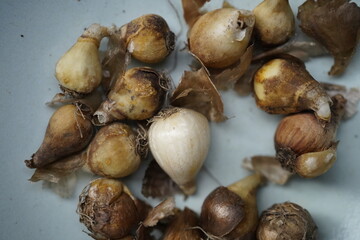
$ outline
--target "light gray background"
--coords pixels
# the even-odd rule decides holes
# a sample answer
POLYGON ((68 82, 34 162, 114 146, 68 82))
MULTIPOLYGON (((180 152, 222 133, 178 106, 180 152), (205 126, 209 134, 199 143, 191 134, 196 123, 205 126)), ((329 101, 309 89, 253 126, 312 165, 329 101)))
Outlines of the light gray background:
MULTIPOLYGON (((1 172, 0 197, 0 239, 90 239, 82 230, 86 229, 79 222, 76 214, 77 196, 81 190, 93 176, 81 175, 74 198, 62 199, 49 191, 43 190, 40 183, 31 183, 27 181, 33 172, 25 167, 23 160, 28 159, 41 143, 48 120, 54 110, 45 105, 58 91, 57 81, 54 76, 55 61, 74 43, 85 27, 95 22, 105 25, 117 24, 121 25, 143 14, 154 13, 162 15, 175 33, 180 33, 180 25, 174 11, 167 1, 141 1, 119 0, 107 1, 93 0, 39 1, 1 0, 0 5, 0 24, 1 28, 0 43, 0 114, 1 118, 0 159, 1 172)), ((360 141, 360 114, 354 118, 343 123, 338 132, 339 145, 338 152, 338 160, 328 173, 316 179, 310 180, 295 178, 287 185, 283 187, 270 184, 259 191, 258 200, 260 211, 275 203, 289 200, 300 204, 311 212, 319 228, 319 239, 334 240, 339 239, 356 240, 360 239, 359 171, 360 141)), ((223 93, 226 115, 231 117, 226 123, 212 124, 212 143, 210 152, 205 164, 222 184, 226 185, 238 180, 249 173, 240 167, 243 157, 259 154, 274 154, 273 143, 273 135, 280 117, 266 114, 256 107, 253 97, 238 97, 233 91, 223 93)), ((357 53, 345 74, 339 79, 329 77, 327 73, 333 60, 327 56, 307 62, 308 69, 316 79, 356 87, 360 87, 360 54, 357 53)), ((198 193, 184 201, 180 195, 176 198, 179 207, 188 206, 198 212, 204 197, 218 185, 205 171, 201 171, 198 178, 199 188, 198 193)), ((171 74, 176 83, 191 60, 185 52, 179 52, 177 56, 177 67, 171 74)), ((144 171, 144 166, 137 174, 124 180, 138 197, 143 198, 140 192, 141 181, 144 171)), ((236 7, 252 10, 260 1, 231 1, 236 7)), ((177 49, 183 48, 186 36, 186 26, 182 20, 183 30, 177 42, 177 49)), ((175 56, 173 53, 165 63, 156 67, 159 69, 170 69, 173 65, 175 56)), ((208 9, 213 9, 220 6, 220 1, 214 1, 208 9)), ((291 1, 294 12, 302 1, 291 1)), ((177 9, 181 9, 180 0, 172 0, 177 9)), ((150 200, 154 205, 158 200, 150 200)))

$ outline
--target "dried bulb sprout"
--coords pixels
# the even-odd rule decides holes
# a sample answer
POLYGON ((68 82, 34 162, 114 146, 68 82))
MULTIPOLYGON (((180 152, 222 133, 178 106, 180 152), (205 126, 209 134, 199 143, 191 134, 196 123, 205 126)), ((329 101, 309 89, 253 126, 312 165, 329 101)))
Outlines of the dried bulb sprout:
POLYGON ((80 151, 88 145, 93 136, 94 130, 89 114, 89 110, 84 104, 77 104, 75 105, 69 104, 61 107, 54 112, 49 121, 43 141, 40 147, 34 155, 33 153, 31 160, 26 160, 25 162, 27 167, 32 168, 38 168, 43 167, 53 162, 72 154, 80 151))
POLYGON ((160 62, 166 58, 174 49, 175 45, 175 37, 174 33, 170 30, 166 21, 161 16, 153 14, 147 14, 133 20, 126 25, 126 43, 128 50, 134 58, 140 61, 147 63, 156 63, 160 62))
POLYGON ((289 0, 265 0, 258 5, 253 11, 256 19, 255 24, 255 28, 256 32, 260 39, 264 44, 271 45, 276 45, 281 44, 285 42, 294 35, 295 31, 295 24, 294 15, 289 4, 289 0))
POLYGON ((257 240, 275 240, 280 239, 303 240, 315 240, 317 233, 317 227, 309 212, 307 210, 296 204, 291 202, 284 202, 286 203, 275 204, 271 207, 263 212, 261 216, 259 225, 257 231, 257 240))
POLYGON ((102 38, 109 35, 106 27, 101 26, 98 24, 93 24, 88 27, 77 41, 59 60, 56 65, 55 75, 61 86, 64 90, 71 93, 74 92, 78 94, 87 94, 91 92, 99 86, 102 78, 102 69, 98 49, 102 38))
POLYGON ((330 107, 332 102, 326 92, 316 80, 311 76, 302 63, 295 58, 283 59, 277 58, 266 63, 254 74, 254 91, 257 105, 266 112, 274 114, 286 114, 298 112, 305 110, 313 110, 318 118, 325 121, 330 121, 331 115, 330 107))
POLYGON ((258 220, 258 216, 256 198, 256 190, 262 182, 263 180, 260 174, 254 174, 226 187, 218 187, 206 197, 202 206, 200 217, 200 225, 202 229, 210 239, 247 239, 253 237, 255 233, 258 220))
POLYGON ((310 112, 299 113, 285 117, 279 124, 275 134, 275 140, 276 156, 284 168, 292 172, 295 172, 301 176, 310 178, 318 176, 329 170, 336 160, 336 131, 339 125, 341 119, 344 115, 344 108, 346 101, 341 95, 337 95, 332 98, 334 103, 332 107, 332 116, 331 121, 325 124, 325 125, 321 122, 310 112))
POLYGON ((194 54, 203 62, 206 67, 215 68, 225 68, 237 62, 246 50, 249 44, 252 35, 252 31, 255 23, 255 18, 251 11, 234 9, 235 8, 222 8, 207 13, 203 15, 198 19, 190 30, 188 38, 189 47, 190 51, 194 54))
POLYGON ((169 80, 165 75, 151 68, 145 67, 135 67, 126 71, 125 74, 118 79, 113 89, 109 93, 107 99, 103 102, 94 115, 98 124, 105 124, 117 120, 129 119, 132 120, 144 120, 150 118, 157 113, 163 104, 165 99, 165 94, 169 87, 169 80))
POLYGON ((172 108, 162 112, 157 116, 153 118, 148 134, 149 146, 152 154, 160 166, 179 186, 186 195, 192 195, 196 190, 196 175, 201 168, 209 150, 210 140, 210 129, 208 121, 205 116, 193 110, 182 108, 172 108))
POLYGON ((97 133, 85 152, 82 157, 85 164, 83 168, 88 171, 97 175, 112 178, 118 178, 127 176, 135 172, 138 168, 141 161, 141 157, 137 149, 138 144, 136 135, 128 125, 121 123, 112 123, 112 124, 102 127, 97 133))
POLYGON ((85 225, 90 232, 89 235, 96 239, 102 240, 111 239, 120 239, 127 236, 136 228, 139 221, 139 216, 136 204, 136 200, 130 191, 122 182, 115 180, 103 178, 99 178, 89 183, 83 190, 79 197, 79 201, 77 211, 80 217, 80 221, 85 225))

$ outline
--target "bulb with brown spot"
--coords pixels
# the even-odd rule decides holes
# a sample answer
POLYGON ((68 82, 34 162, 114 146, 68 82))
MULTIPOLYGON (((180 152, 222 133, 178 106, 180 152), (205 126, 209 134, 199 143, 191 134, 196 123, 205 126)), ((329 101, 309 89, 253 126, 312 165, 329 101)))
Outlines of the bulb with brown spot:
POLYGON ((118 178, 127 176, 135 172, 139 167, 141 160, 140 154, 137 151, 137 145, 136 136, 132 129, 128 125, 121 123, 113 123, 100 129, 88 147, 87 151, 83 154, 85 164, 84 169, 98 175, 111 178, 118 178))
POLYGON ((93 181, 88 185, 84 189, 79 197, 79 201, 77 211, 80 217, 80 221, 84 224, 91 233, 92 238, 104 240, 107 239, 120 239, 128 236, 137 226, 139 222, 138 212, 135 201, 136 200, 127 187, 119 181, 105 178, 101 178, 93 181))
POLYGON ((147 14, 133 20, 126 25, 126 41, 127 47, 132 56, 138 60, 147 63, 157 63, 162 61, 174 50, 175 44, 175 37, 174 33, 170 30, 166 21, 161 16, 153 14, 147 14))
POLYGON ((276 204, 271 207, 263 212, 261 216, 259 225, 257 231, 257 240, 276 240, 280 239, 303 240, 315 240, 317 233, 317 227, 309 212, 305 209, 298 205, 294 203, 288 202, 284 202, 286 203, 276 204))
POLYGON ((336 132, 340 122, 344 114, 346 100, 341 95, 337 95, 332 98, 334 103, 331 108, 332 112, 332 117, 330 122, 324 123, 318 120, 314 114, 310 112, 299 113, 285 117, 279 124, 274 137, 276 152, 276 158, 279 160, 283 167, 292 172, 295 172, 304 177, 316 177, 328 171, 334 163, 336 159, 336 132))
POLYGON ((53 162, 80 151, 87 146, 93 137, 94 129, 89 116, 89 109, 84 105, 75 105, 69 104, 61 107, 54 112, 49 121, 43 141, 40 147, 30 160, 25 161, 28 168, 38 168, 43 167, 53 162))
POLYGON ((105 124, 115 120, 129 119, 132 120, 144 120, 150 118, 160 109, 164 102, 165 94, 168 89, 168 79, 161 73, 153 69, 146 67, 137 67, 127 70, 126 72, 116 83, 113 89, 109 92, 107 100, 103 102, 94 115, 100 124, 105 124))
POLYGON ((274 114, 285 114, 294 113, 306 110, 313 110, 318 118, 326 121, 330 121, 331 115, 330 107, 332 102, 326 92, 321 86, 309 73, 305 68, 305 65, 297 59, 292 57, 293 58, 282 59, 280 58, 274 59, 264 64, 254 75, 254 91, 257 105, 266 112, 274 114))

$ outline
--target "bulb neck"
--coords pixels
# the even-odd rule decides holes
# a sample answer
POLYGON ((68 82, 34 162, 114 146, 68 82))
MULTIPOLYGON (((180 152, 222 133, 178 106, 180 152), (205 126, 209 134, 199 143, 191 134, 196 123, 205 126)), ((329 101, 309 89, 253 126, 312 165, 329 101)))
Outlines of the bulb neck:
POLYGON ((255 195, 257 189, 263 182, 263 178, 259 173, 255 173, 255 174, 249 176, 243 179, 228 186, 227 187, 229 190, 239 195, 241 198, 246 199, 248 195, 255 195))
POLYGON ((93 39, 97 41, 99 46, 100 41, 105 37, 106 37, 110 36, 109 29, 106 27, 102 26, 98 24, 92 24, 87 28, 81 36, 80 38, 88 38, 93 39))

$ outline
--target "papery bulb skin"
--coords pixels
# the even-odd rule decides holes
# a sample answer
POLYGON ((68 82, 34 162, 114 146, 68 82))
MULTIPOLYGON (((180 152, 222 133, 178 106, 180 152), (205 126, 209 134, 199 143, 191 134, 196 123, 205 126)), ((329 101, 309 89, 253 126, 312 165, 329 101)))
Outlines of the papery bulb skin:
POLYGON ((196 186, 195 182, 197 174, 201 168, 204 162, 208 152, 210 143, 210 129, 208 121, 205 116, 193 110, 182 108, 173 108, 159 114, 161 115, 154 118, 149 130, 149 146, 152 154, 160 166, 182 190, 187 195, 195 194, 196 186))
POLYGON ((80 216, 80 220, 87 228, 91 232, 91 236, 97 239, 105 240, 108 239, 120 239, 128 236, 137 226, 140 220, 138 215, 138 211, 136 205, 136 200, 133 196, 128 188, 124 184, 119 181, 105 178, 100 178, 93 181, 88 185, 84 189, 79 197, 79 202, 77 212, 80 216))
POLYGON ((287 114, 294 113, 306 110, 313 110, 318 118, 325 121, 330 121, 331 115, 330 107, 332 103, 330 98, 320 84, 306 70, 304 65, 294 60, 277 58, 266 63, 254 74, 254 91, 257 105, 266 112, 274 114, 287 114))
POLYGON ((115 120, 121 120, 125 119, 136 120, 144 120, 150 118, 155 115, 164 103, 166 91, 168 87, 168 80, 163 74, 151 68, 145 67, 138 67, 127 70, 125 74, 119 78, 114 87, 108 94, 108 99, 104 101, 94 114, 98 120, 98 123, 105 124, 115 120))
POLYGON ((33 153, 32 159, 24 161, 28 168, 38 168, 43 167, 53 162, 80 151, 87 146, 93 137, 94 129, 88 113, 87 112, 86 106, 68 104, 61 107, 54 112, 49 121, 43 141, 40 147, 34 155, 33 153))
POLYGON ((98 50, 101 39, 107 35, 106 28, 94 23, 86 30, 82 36, 78 38, 77 42, 62 56, 56 64, 55 75, 61 86, 67 90, 82 94, 88 94, 97 88, 100 84, 102 77, 102 69, 98 50))
POLYGON ((261 41, 263 43, 267 45, 278 45, 284 43, 294 35, 295 31, 295 20, 294 15, 290 6, 288 0, 265 0, 259 4, 253 11, 256 19, 255 24, 255 30, 261 41))
POLYGON ((203 239, 201 234, 199 230, 197 229, 191 229, 198 226, 198 217, 196 213, 190 209, 189 208, 185 208, 185 209, 176 215, 175 218, 170 224, 167 228, 162 239, 165 240, 201 240, 203 239))
POLYGON ((175 37, 174 33, 170 30, 168 25, 166 21, 161 16, 153 14, 147 14, 135 19, 126 25, 126 37, 127 47, 133 58, 145 63, 157 63, 162 61, 174 50, 175 46, 175 37))
POLYGON ((257 240, 276 240, 280 239, 303 240, 316 240, 317 234, 317 227, 309 212, 305 209, 298 205, 294 203, 288 202, 284 202, 286 203, 275 204, 271 207, 263 212, 261 216, 259 225, 257 231, 257 240))
POLYGON ((137 145, 136 136, 132 129, 128 125, 121 123, 112 123, 112 124, 102 127, 97 133, 87 149, 85 165, 85 169, 97 175, 110 178, 119 178, 127 176, 135 172, 140 167, 141 158, 137 150, 137 145))
POLYGON ((189 49, 194 54, 203 62, 206 67, 215 68, 224 68, 229 66, 240 60, 240 58, 248 47, 252 34, 253 29, 255 22, 255 17, 251 11, 234 9, 235 8, 222 8, 207 13, 201 16, 195 23, 191 29, 188 37, 189 49))

